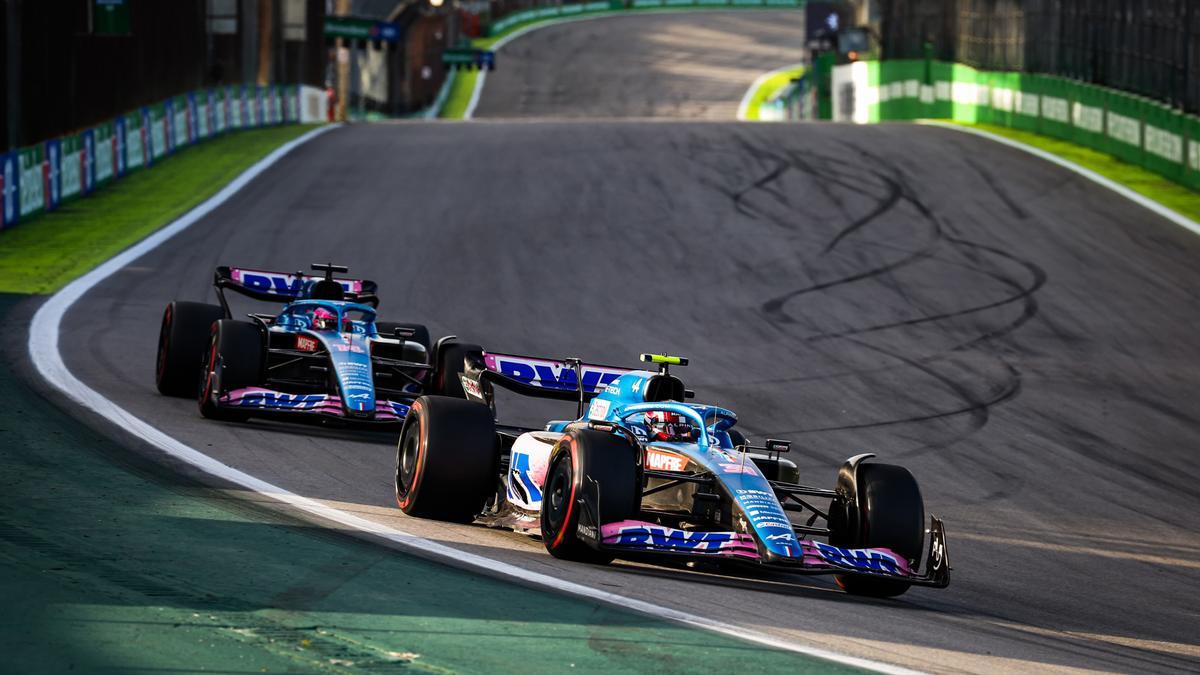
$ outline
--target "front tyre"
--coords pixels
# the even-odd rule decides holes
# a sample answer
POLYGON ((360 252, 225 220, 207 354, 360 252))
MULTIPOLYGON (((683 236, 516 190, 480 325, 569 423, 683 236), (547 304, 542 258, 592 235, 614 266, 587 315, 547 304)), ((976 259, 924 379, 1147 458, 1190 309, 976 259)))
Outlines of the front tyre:
POLYGON ((212 324, 210 346, 204 361, 203 382, 199 397, 200 412, 206 418, 230 421, 244 421, 249 415, 243 412, 218 407, 217 402, 221 395, 234 390, 257 385, 261 382, 264 357, 263 337, 258 327, 249 323, 224 319, 212 324))
POLYGON ((202 377, 201 363, 209 343, 212 324, 224 318, 224 311, 220 306, 193 302, 175 301, 168 304, 164 311, 158 342, 155 379, 157 389, 164 395, 185 398, 195 396, 202 377))
MULTIPOLYGON (((846 539, 831 533, 830 542, 835 545, 859 548, 886 548, 912 561, 920 560, 924 538, 925 518, 923 500, 916 480, 905 467, 885 464, 862 464, 857 468, 858 521, 856 531, 846 539)), ((875 597, 895 597, 907 591, 911 584, 904 581, 849 575, 837 575, 837 582, 847 593, 875 597)))
MULTIPOLYGON (((568 431, 552 452, 543 493, 541 516, 541 535, 548 552, 556 558, 598 564, 607 564, 614 558, 613 554, 595 549, 580 536, 580 517, 585 508, 598 515, 601 523, 612 523, 634 518, 640 511, 641 477, 638 465, 639 448, 620 436, 591 429, 574 428, 568 431)), ((590 516, 583 527, 593 527, 592 538, 600 539, 600 523, 593 523, 590 516)))
POLYGON ((437 361, 435 370, 432 375, 431 392, 438 395, 456 398, 467 398, 464 390, 459 376, 466 370, 466 360, 473 356, 482 354, 483 348, 476 344, 453 342, 444 343, 437 355, 437 361))
POLYGON ((488 498, 492 496, 498 475, 495 426, 491 410, 486 406, 468 401, 439 396, 422 396, 411 405, 398 446, 395 488, 397 504, 407 515, 468 524, 482 511, 488 498))

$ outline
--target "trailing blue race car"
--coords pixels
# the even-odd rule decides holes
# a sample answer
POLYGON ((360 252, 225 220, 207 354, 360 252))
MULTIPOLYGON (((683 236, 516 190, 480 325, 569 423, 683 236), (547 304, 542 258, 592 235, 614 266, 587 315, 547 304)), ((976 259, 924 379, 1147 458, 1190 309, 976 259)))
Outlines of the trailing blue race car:
POLYGON ((770 440, 755 448, 734 427, 737 415, 725 408, 684 402, 693 396, 668 367, 688 363, 680 357, 643 355, 643 360, 659 364, 658 372, 589 365, 576 359, 550 360, 464 350, 461 377, 463 399, 427 395, 416 400, 402 430, 398 448, 396 487, 397 504, 409 515, 505 527, 539 536, 554 557, 605 564, 616 557, 668 556, 738 562, 804 574, 834 574, 847 592, 883 597, 899 595, 913 585, 946 587, 950 568, 942 521, 930 517, 927 530, 922 496, 912 473, 899 466, 870 462, 871 453, 851 457, 841 466, 835 490, 801 486, 796 464, 780 456, 791 448, 786 441, 770 440), (578 401, 578 419, 551 422, 539 430, 497 424, 494 415, 494 384, 527 395, 578 401))
POLYGON ((313 264, 312 269, 324 272, 323 277, 226 267, 217 268, 214 280, 219 305, 180 301, 170 302, 164 313, 157 352, 156 383, 161 394, 197 398, 204 417, 241 421, 253 415, 301 415, 316 419, 358 422, 402 422, 413 399, 425 393, 462 395, 457 373, 441 371, 439 356, 446 355, 451 363, 464 363, 459 351, 473 346, 452 343, 452 336, 431 344, 427 328, 421 324, 377 322, 377 286, 373 281, 334 278, 334 273, 347 273, 345 266, 313 264), (225 293, 227 289, 260 301, 285 303, 276 314, 249 314, 249 321, 234 320, 225 293))

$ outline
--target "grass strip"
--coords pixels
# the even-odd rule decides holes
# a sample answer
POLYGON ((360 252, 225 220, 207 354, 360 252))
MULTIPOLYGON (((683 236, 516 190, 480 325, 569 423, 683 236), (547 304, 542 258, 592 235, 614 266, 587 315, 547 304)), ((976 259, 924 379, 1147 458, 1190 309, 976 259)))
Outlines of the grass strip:
POLYGON ((445 119, 463 119, 473 93, 479 71, 463 69, 457 72, 446 100, 438 116, 445 119))
POLYGON ((313 125, 291 125, 235 132, 180 151, 148 170, 140 170, 108 186, 91 196, 64 204, 57 210, 0 233, 0 292, 24 294, 51 293, 168 223, 211 196, 247 168, 279 146, 310 130, 313 125))
POLYGON ((1083 147, 1079 145, 1034 133, 997 125, 981 123, 974 124, 960 123, 1032 146, 1068 160, 1121 184, 1142 195, 1194 220, 1200 220, 1200 193, 1153 172, 1123 161, 1105 153, 1083 147))
MULTIPOLYGON (((445 119, 463 119, 474 90, 478 75, 480 71, 463 69, 458 71, 453 82, 447 99, 437 117, 445 119)), ((479 49, 491 50, 498 41, 515 32, 536 24, 561 21, 564 17, 549 17, 533 20, 514 25, 493 36, 472 39, 470 45, 479 49)))

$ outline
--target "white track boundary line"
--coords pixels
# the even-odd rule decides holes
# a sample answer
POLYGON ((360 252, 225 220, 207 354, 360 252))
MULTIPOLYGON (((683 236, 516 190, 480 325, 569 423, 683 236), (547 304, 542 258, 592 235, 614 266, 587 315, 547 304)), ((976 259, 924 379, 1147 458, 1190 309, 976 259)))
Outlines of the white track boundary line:
POLYGON ((95 412, 128 433, 209 474, 312 515, 388 540, 408 549, 437 556, 562 592, 770 647, 842 664, 884 673, 910 673, 914 671, 757 634, 735 626, 535 572, 421 538, 294 493, 229 466, 177 440, 129 412, 76 378, 67 368, 59 350, 60 326, 66 312, 89 290, 209 214, 297 146, 337 126, 333 125, 316 129, 288 143, 257 162, 219 192, 172 223, 64 287, 39 308, 31 322, 28 346, 31 359, 41 376, 75 402, 95 412))
POLYGON ((740 121, 747 121, 746 115, 748 114, 750 103, 758 89, 763 86, 769 78, 780 73, 801 67, 805 64, 790 64, 762 74, 755 80, 747 90, 742 98, 737 111, 737 119, 740 121))
POLYGON ((455 81, 458 77, 457 70, 451 70, 439 90, 434 102, 424 112, 422 116, 425 119, 435 119, 439 117, 455 81))
POLYGON ((1072 171, 1095 183, 1104 187, 1174 223, 1191 231, 1196 234, 1200 234, 1200 224, 1193 220, 1121 184, 1085 167, 1041 149, 1012 139, 975 128, 934 120, 917 120, 918 124, 950 129, 982 137, 1015 148, 1072 171))

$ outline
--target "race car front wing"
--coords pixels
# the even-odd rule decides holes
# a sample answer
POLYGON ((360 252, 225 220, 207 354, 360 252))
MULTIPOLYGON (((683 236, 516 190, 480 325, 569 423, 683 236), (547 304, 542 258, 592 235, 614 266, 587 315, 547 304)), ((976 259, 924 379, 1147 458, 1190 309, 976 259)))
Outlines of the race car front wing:
POLYGON ((352 410, 348 412, 340 397, 336 395, 287 393, 258 387, 249 387, 231 391, 219 397, 217 403, 219 407, 250 412, 309 414, 354 421, 389 423, 402 422, 409 411, 408 404, 387 400, 376 400, 374 414, 362 415, 352 410))
POLYGON ((649 522, 629 520, 602 525, 594 537, 595 528, 581 523, 579 532, 582 538, 592 540, 597 549, 619 552, 712 558, 738 559, 796 573, 811 574, 852 573, 858 575, 902 580, 917 585, 945 588, 949 582, 949 564, 942 521, 932 517, 928 534, 929 544, 923 572, 918 573, 905 558, 886 548, 844 548, 809 539, 798 538, 785 548, 795 551, 792 558, 773 557, 769 562, 762 557, 753 536, 748 533, 681 530, 649 522))

